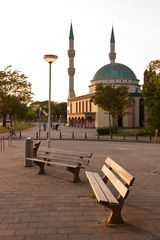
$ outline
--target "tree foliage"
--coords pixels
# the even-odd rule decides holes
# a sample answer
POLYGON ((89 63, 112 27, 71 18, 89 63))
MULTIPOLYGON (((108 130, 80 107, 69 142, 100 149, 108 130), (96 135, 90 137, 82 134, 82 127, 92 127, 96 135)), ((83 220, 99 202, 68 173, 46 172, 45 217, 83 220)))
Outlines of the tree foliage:
MULTIPOLYGON (((60 121, 65 122, 67 118, 67 103, 65 102, 59 102, 61 103, 51 101, 51 113, 52 121, 55 122, 59 120, 62 120, 60 121)), ((35 113, 36 113, 37 117, 37 120, 40 116, 43 121, 48 120, 48 100, 44 101, 39 101, 33 102, 30 106, 35 113)))
POLYGON ((12 125, 12 119, 18 117, 16 118, 21 118, 27 110, 26 109, 32 98, 31 85, 27 80, 29 79, 22 73, 17 70, 12 70, 12 66, 10 65, 11 66, 7 66, 4 70, 0 71, 0 111, 3 118, 3 126, 6 127, 6 122, 7 114, 10 118, 11 123, 12 125))
POLYGON ((143 94, 146 110, 146 121, 145 119, 146 128, 150 129, 151 131, 155 131, 155 129, 158 129, 160 132, 160 60, 154 60, 156 61, 151 61, 148 66, 144 73, 144 82, 142 92, 142 96, 143 94))
POLYGON ((111 85, 108 85, 104 86, 101 84, 97 84, 96 89, 96 93, 92 96, 91 101, 95 103, 93 104, 99 105, 103 110, 108 112, 109 116, 109 126, 111 129, 111 126, 116 127, 117 125, 118 116, 119 117, 121 117, 127 114, 128 110, 128 108, 130 105, 131 104, 129 96, 128 88, 125 86, 115 87, 111 85), (112 118, 112 123, 111 120, 111 116, 112 118))

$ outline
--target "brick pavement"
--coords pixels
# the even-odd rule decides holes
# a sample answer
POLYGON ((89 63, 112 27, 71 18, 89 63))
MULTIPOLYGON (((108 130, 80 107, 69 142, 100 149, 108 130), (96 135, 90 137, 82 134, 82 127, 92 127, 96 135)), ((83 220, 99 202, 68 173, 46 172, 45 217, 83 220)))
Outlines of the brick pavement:
MULTIPOLYGON (((160 228, 159 224, 160 220, 160 180, 159 144, 102 142, 68 141, 58 140, 51 142, 55 147, 62 148, 89 151, 93 152, 93 157, 87 169, 99 170, 107 156, 111 156, 135 176, 136 180, 126 201, 123 210, 123 215, 126 220, 126 224, 114 227, 105 227, 101 220, 109 215, 109 210, 98 204, 91 196, 91 189, 83 171, 81 173, 82 182, 74 184, 70 181, 72 178, 71 174, 62 168, 56 168, 48 166, 46 176, 40 176, 36 174, 37 170, 36 166, 27 168, 23 166, 25 140, 14 140, 11 147, 6 147, 4 151, 0 152, 0 240, 69 240, 152 240, 156 240, 160 239, 160 228)), ((42 145, 47 144, 43 140, 42 145)))

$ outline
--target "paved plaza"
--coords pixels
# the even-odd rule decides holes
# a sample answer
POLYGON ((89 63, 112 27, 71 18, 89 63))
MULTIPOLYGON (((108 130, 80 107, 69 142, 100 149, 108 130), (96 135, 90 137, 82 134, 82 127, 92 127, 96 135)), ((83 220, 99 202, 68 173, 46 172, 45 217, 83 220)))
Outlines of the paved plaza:
MULTIPOLYGON (((83 170, 80 172, 82 183, 71 183, 72 177, 71 173, 60 167, 47 166, 46 170, 47 174, 42 176, 36 174, 38 170, 37 166, 29 167, 24 167, 25 138, 30 136, 33 137, 38 129, 33 129, 22 133, 23 138, 12 140, 12 146, 6 144, 5 149, 0 152, 0 240, 156 240, 160 239, 160 145, 152 143, 122 142, 102 141, 68 140, 56 139, 52 140, 52 146, 56 148, 68 149, 92 152, 93 156, 87 170, 92 170, 100 172, 101 167, 107 156, 111 157, 135 176, 135 180, 128 197, 125 202, 122 214, 126 222, 124 225, 105 227, 102 220, 109 216, 110 211, 97 203, 92 196, 91 188, 83 170)), ((95 130, 90 128, 87 133, 95 135, 95 130)), ((46 140, 42 140, 41 146, 47 146, 46 140)), ((65 130, 72 132, 69 128, 65 130)), ((53 131, 54 135, 59 133, 53 131)))

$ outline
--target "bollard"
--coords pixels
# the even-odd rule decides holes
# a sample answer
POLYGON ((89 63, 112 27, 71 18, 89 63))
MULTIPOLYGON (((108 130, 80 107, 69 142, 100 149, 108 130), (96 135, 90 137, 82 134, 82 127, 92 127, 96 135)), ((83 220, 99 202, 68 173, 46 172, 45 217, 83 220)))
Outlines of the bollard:
POLYGON ((62 136, 61 131, 60 130, 60 135, 59 136, 61 140, 62 136))
POLYGON ((28 160, 26 160, 26 158, 33 157, 33 142, 32 138, 28 137, 26 140, 25 145, 25 150, 24 165, 26 167, 32 167, 33 165, 32 161, 28 160))
POLYGON ((10 138, 10 143, 12 147, 12 138, 10 138))
POLYGON ((36 137, 38 140, 38 132, 36 132, 36 137))
POLYGON ((87 133, 85 131, 85 139, 87 139, 87 133))
POLYGON ((8 147, 10 147, 11 146, 10 141, 11 137, 9 135, 8 140, 8 147))
POLYGON ((3 135, 2 140, 2 149, 5 150, 5 139, 3 135))
POLYGON ((74 132, 72 132, 72 139, 74 139, 74 132))
POLYGON ((19 138, 21 138, 22 137, 21 132, 20 130, 19 134, 19 138))
POLYGON ((151 142, 152 140, 152 136, 150 134, 149 139, 151 142))
POLYGON ((111 136, 111 141, 113 138, 113 133, 111 133, 110 138, 111 136))
POLYGON ((125 140, 125 131, 123 135, 123 140, 125 140))

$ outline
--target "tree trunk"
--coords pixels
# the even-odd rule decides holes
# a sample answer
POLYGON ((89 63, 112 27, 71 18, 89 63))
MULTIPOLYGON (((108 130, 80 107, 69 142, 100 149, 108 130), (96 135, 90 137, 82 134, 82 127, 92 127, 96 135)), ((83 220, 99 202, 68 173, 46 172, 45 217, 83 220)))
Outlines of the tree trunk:
POLYGON ((10 127, 14 126, 13 125, 13 122, 11 117, 10 119, 10 127))
POLYGON ((7 125, 6 126, 7 113, 3 113, 2 118, 3 116, 3 122, 2 127, 6 127, 7 125))
POLYGON ((116 116, 114 116, 113 119, 113 127, 114 129, 118 127, 118 120, 116 116))
POLYGON ((109 128, 110 136, 112 133, 112 131, 111 126, 112 128, 111 123, 111 115, 109 111, 109 128))

